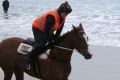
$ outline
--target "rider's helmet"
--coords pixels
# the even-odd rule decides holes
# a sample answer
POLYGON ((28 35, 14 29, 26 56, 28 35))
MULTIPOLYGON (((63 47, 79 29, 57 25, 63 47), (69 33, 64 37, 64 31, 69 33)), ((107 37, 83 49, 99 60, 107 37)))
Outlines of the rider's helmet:
POLYGON ((72 8, 71 7, 68 3, 67 1, 63 3, 59 6, 58 11, 61 13, 66 12, 64 13, 68 13, 68 14, 72 12, 72 8))

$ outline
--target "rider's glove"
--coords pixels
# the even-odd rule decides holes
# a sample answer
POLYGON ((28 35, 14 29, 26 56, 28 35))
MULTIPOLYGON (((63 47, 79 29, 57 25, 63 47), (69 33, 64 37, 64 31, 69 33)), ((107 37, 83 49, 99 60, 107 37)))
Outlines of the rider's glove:
POLYGON ((54 43, 56 42, 54 40, 50 40, 52 41, 48 42, 47 46, 46 44, 47 48, 52 48, 56 45, 54 43))

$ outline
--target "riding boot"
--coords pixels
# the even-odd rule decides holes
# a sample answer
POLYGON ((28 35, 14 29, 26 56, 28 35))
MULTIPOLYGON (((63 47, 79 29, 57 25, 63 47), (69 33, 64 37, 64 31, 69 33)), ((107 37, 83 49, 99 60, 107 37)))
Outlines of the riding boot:
POLYGON ((26 69, 30 69, 31 68, 31 64, 37 59, 38 55, 39 55, 45 52, 46 51, 46 47, 37 47, 33 49, 32 52, 30 52, 26 61, 25 62, 25 67, 26 69))

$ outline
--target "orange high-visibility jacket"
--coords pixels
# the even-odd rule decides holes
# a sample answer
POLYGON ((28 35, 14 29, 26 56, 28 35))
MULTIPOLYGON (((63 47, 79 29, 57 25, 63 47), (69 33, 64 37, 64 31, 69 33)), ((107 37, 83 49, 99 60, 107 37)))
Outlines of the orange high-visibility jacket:
POLYGON ((57 9, 55 10, 51 10, 48 12, 44 14, 36 19, 35 20, 33 23, 33 27, 37 28, 38 29, 39 29, 44 32, 45 24, 47 14, 48 15, 53 15, 55 19, 55 22, 53 26, 52 27, 51 31, 53 31, 58 30, 65 21, 65 18, 61 24, 60 23, 60 17, 58 13, 57 9))

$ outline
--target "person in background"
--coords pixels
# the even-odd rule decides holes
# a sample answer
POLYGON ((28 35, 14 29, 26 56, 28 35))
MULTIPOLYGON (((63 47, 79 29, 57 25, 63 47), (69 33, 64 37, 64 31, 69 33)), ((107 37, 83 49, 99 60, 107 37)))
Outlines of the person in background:
POLYGON ((41 16, 35 19, 33 23, 32 28, 34 36, 35 41, 34 50, 33 48, 32 52, 30 52, 26 61, 25 62, 25 68, 30 69, 32 62, 37 58, 39 54, 41 54, 47 50, 48 49, 46 45, 48 42, 48 46, 49 45, 52 47, 54 43, 60 36, 60 34, 63 28, 66 18, 66 16, 72 12, 72 10, 70 6, 67 1, 63 3, 58 7, 60 8, 53 10, 51 10, 45 13, 41 16), (55 30, 56 32, 54 35, 55 30))
POLYGON ((7 16, 9 5, 9 1, 8 0, 4 0, 2 4, 5 16, 6 14, 7 16))

